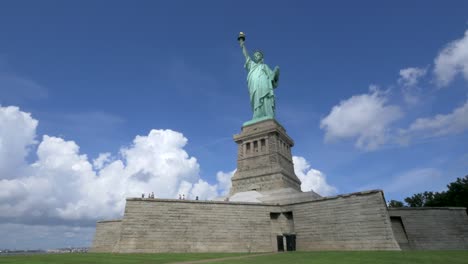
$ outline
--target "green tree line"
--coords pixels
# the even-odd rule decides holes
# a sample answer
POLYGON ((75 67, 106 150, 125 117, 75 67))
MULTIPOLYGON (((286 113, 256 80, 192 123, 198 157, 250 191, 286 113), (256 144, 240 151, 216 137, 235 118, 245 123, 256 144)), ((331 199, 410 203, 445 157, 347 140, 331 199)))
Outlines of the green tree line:
POLYGON ((388 204, 389 207, 433 207, 463 207, 468 208, 468 175, 463 178, 457 178, 457 180, 448 184, 447 187, 447 191, 437 192, 433 192, 427 191, 420 193, 418 193, 404 199, 404 203, 400 201, 395 200, 391 200, 388 204))

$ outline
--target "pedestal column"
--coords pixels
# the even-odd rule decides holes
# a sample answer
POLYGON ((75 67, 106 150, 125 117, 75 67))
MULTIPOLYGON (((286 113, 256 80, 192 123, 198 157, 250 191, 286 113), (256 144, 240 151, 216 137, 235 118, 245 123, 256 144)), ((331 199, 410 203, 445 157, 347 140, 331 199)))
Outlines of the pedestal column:
POLYGON ((234 140, 238 145, 237 170, 232 179, 231 195, 240 192, 255 190, 262 191, 286 188, 292 188, 300 191, 301 182, 295 174, 292 160, 291 149, 294 144, 293 140, 286 134, 286 130, 274 119, 270 119, 249 125, 243 127, 241 133, 234 136, 234 140))

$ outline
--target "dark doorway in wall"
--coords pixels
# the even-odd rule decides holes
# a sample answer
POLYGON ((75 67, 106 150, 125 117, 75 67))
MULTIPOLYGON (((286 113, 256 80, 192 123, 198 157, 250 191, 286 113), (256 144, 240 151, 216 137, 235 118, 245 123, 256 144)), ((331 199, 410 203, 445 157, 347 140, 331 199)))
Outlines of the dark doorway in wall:
POLYGON ((296 249, 296 236, 294 235, 288 234, 290 235, 284 235, 286 239, 286 247, 287 251, 295 251, 296 249))
POLYGON ((280 252, 284 251, 284 249, 283 236, 277 236, 277 244, 278 252, 280 252))

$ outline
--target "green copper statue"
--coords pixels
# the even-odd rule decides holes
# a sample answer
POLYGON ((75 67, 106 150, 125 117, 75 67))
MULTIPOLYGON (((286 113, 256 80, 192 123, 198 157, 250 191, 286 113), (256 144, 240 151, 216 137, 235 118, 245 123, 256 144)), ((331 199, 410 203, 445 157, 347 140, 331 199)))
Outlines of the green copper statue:
POLYGON ((273 71, 263 62, 263 53, 260 51, 255 51, 253 60, 249 55, 245 46, 245 35, 241 32, 238 38, 241 48, 246 60, 245 67, 248 72, 247 79, 248 88, 250 96, 250 102, 253 113, 253 119, 243 124, 246 125, 268 119, 275 119, 275 102, 274 89, 277 88, 279 79, 279 68, 277 65, 273 71))

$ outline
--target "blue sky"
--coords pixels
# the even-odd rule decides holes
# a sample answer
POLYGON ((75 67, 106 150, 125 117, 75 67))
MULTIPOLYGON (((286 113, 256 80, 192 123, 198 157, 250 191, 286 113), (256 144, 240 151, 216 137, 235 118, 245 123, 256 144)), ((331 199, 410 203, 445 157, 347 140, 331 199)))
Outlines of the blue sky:
MULTIPOLYGON (((4 161, 0 166, 0 247, 34 248, 44 246, 43 237, 48 238, 45 247, 89 245, 96 219, 119 216, 125 196, 153 190, 161 196, 174 196, 184 190, 188 193, 222 194, 220 178, 230 176, 236 165, 236 146, 231 136, 240 132, 241 124, 251 118, 243 57, 236 38, 240 30, 247 34, 246 46, 250 51, 261 49, 265 55, 265 62, 272 68, 278 64, 281 69, 280 85, 276 92, 277 118, 296 142, 292 153, 302 160, 303 177, 320 177, 329 194, 353 192, 368 189, 383 189, 387 199, 402 199, 415 193, 427 190, 440 191, 450 182, 468 173, 468 103, 467 99, 468 61, 468 3, 464 1, 352 1, 256 1, 84 1, 76 2, 50 1, 11 1, 0 3, 0 105, 4 111, 0 123, 0 142, 11 142, 0 146, 4 161), (37 197, 44 199, 68 183, 66 173, 76 173, 72 160, 93 166, 76 178, 96 178, 109 173, 112 183, 118 181, 119 174, 109 172, 120 159, 130 178, 139 179, 119 192, 91 190, 105 197, 114 196, 108 203, 117 208, 102 215, 75 214, 72 208, 86 210, 86 203, 94 201, 82 193, 57 196, 57 200, 70 198, 71 207, 56 201, 39 205, 20 199, 20 187, 41 179, 55 183, 37 191, 37 197), (157 149, 158 159, 171 152, 177 162, 168 167, 152 165, 152 160, 141 161, 143 150, 150 145, 157 149), (50 161, 72 154, 60 169, 50 167, 50 161), (161 187, 165 182, 160 174, 178 178, 170 187, 161 187), (92 164, 102 152, 104 164, 92 164), (137 174, 129 173, 135 159, 137 174), (33 218, 27 211, 39 206, 33 218), (24 236, 11 234, 28 229, 24 236), (11 211, 16 206, 24 206, 23 210, 11 211), (143 182, 151 182, 151 188, 145 188, 143 182), (143 142, 133 141, 139 135, 143 142), (173 172, 173 166, 184 168, 173 172), (184 180, 192 185, 184 187, 184 180)), ((72 190, 95 187, 91 181, 85 184, 68 186, 72 190)))

